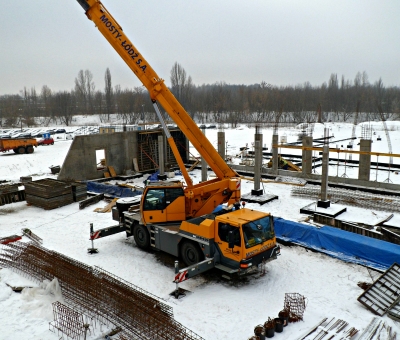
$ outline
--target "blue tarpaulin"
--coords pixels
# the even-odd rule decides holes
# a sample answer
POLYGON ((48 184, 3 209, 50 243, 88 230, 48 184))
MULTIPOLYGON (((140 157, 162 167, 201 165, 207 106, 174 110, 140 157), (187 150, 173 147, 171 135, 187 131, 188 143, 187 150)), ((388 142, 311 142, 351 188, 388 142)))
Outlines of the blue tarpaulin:
POLYGON ((112 197, 133 197, 142 194, 142 192, 140 191, 129 189, 131 188, 122 187, 115 185, 111 185, 88 181, 87 183, 86 181, 87 187, 87 191, 98 193, 103 193, 108 195, 112 197))
POLYGON ((349 232, 329 226, 324 226, 320 228, 286 220, 279 218, 274 218, 276 238, 295 243, 324 253, 347 262, 351 262, 368 266, 381 270, 386 270, 395 262, 400 262, 400 245, 395 244, 372 238, 349 232))

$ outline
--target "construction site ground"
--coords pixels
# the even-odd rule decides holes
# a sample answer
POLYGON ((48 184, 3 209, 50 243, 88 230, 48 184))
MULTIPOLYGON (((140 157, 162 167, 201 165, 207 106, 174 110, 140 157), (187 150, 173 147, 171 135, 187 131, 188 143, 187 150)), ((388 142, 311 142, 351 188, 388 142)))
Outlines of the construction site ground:
MULTIPOLYGON (((97 266, 158 297, 172 308, 175 320, 205 339, 243 340, 251 337, 255 326, 277 316, 283 308, 285 293, 299 293, 308 299, 303 321, 289 324, 282 333, 274 335, 276 339, 295 340, 325 318, 345 320, 349 325, 361 331, 369 325, 374 315, 356 300, 364 292, 357 284, 361 282, 372 283, 381 273, 359 265, 351 264, 294 245, 282 244, 281 256, 266 266, 266 275, 259 277, 251 277, 241 282, 225 280, 214 271, 189 280, 180 285, 189 292, 184 298, 177 300, 169 294, 175 289, 173 259, 138 249, 132 239, 127 239, 123 233, 95 241, 95 247, 99 249, 99 254, 89 255, 87 250, 91 245, 89 239, 89 228, 91 222, 97 230, 114 224, 110 213, 96 213, 94 209, 102 209, 108 204, 103 200, 80 211, 78 202, 48 211, 29 205, 24 201, 0 206, 0 237, 21 234, 21 229, 28 228, 43 240, 42 246, 89 266, 97 266)), ((8 327, 2 327, 0 339, 58 339, 57 333, 49 332, 49 322, 54 320, 51 303, 63 298, 51 292, 50 285, 41 285, 25 276, 3 268, 0 272, 0 324, 8 327), (28 286, 37 288, 24 290, 21 294, 14 293, 9 286, 28 286)), ((0 155, 0 180, 18 181, 21 176, 32 176, 34 180, 45 178, 56 178, 48 168, 53 165, 61 165, 71 141, 56 141, 53 147, 38 149, 34 154, 19 155, 10 153, 0 155)), ((266 193, 277 195, 278 199, 263 205, 248 202, 247 207, 270 212, 275 216, 295 221, 306 221, 308 216, 301 214, 300 209, 315 202, 314 198, 291 196, 291 186, 280 183, 263 183, 262 187, 266 193)), ((356 219, 361 215, 363 220, 380 220, 392 212, 352 206, 347 206, 346 219, 356 219)), ((251 142, 248 129, 232 131, 237 137, 238 143, 251 142)), ((99 339, 111 329, 111 325, 89 335, 87 339, 99 339)), ((255 184, 250 180, 242 180, 242 193, 249 193, 255 184)), ((399 333, 400 325, 384 315, 384 321, 399 333)), ((195 170, 190 173, 195 182, 201 181, 201 171, 195 170)), ((392 145, 400 145, 393 141, 400 139, 399 131, 393 131, 392 145)), ((141 186, 148 175, 134 180, 141 186)), ((23 236, 19 242, 29 242, 29 238, 23 236)), ((390 179, 398 181, 398 176, 392 173, 390 179)), ((399 221, 399 214, 395 213, 393 219, 399 221)), ((290 130, 285 133, 295 135, 296 131, 290 130)), ((349 123, 348 134, 352 130, 349 123)), ((383 138, 385 133, 378 132, 383 138)), ((351 168, 345 171, 350 174, 351 168)))

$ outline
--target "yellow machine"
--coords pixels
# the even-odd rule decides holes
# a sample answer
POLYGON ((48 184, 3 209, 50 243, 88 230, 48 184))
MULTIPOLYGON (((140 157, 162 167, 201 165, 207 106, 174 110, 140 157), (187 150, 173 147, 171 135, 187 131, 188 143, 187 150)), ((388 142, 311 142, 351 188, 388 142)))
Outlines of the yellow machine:
MULTIPOLYGON (((136 244, 143 249, 152 247, 182 258, 188 266, 194 266, 196 270, 188 270, 185 279, 211 268, 216 267, 231 274, 237 273, 242 274, 255 270, 262 263, 276 258, 280 250, 276 243, 272 216, 266 213, 240 208, 240 179, 238 174, 226 164, 215 149, 161 79, 124 33, 121 27, 99 0, 77 0, 98 29, 148 90, 154 107, 182 173, 186 183, 159 183, 145 188, 140 204, 134 205, 127 212, 120 211, 115 218, 124 224, 128 236, 134 236, 136 244), (162 117, 158 104, 162 106, 215 173, 216 178, 194 185, 187 171, 173 139, 162 117), (235 211, 211 214, 219 205, 235 206, 235 211)), ((96 233, 96 238, 114 233, 109 227, 96 233)), ((114 232, 122 231, 119 225, 114 232)))
POLYGON ((38 144, 35 138, 21 138, 19 139, 16 138, 12 139, 0 139, 0 152, 6 152, 12 150, 18 154, 31 153, 35 152, 33 147, 37 147, 39 145, 38 144))

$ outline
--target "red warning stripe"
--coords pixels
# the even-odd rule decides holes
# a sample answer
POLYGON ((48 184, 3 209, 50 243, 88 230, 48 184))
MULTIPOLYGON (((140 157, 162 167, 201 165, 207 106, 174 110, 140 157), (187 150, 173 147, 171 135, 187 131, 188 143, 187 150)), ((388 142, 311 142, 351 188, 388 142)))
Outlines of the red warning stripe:
POLYGON ((96 232, 91 233, 90 238, 90 240, 94 240, 95 239, 100 238, 100 231, 96 231, 96 232))
POLYGON ((185 281, 187 279, 187 275, 188 271, 186 269, 185 271, 178 273, 175 275, 175 279, 174 282, 177 283, 185 281))
POLYGON ((241 181, 240 178, 237 182, 236 186, 236 190, 239 190, 241 186, 241 181))

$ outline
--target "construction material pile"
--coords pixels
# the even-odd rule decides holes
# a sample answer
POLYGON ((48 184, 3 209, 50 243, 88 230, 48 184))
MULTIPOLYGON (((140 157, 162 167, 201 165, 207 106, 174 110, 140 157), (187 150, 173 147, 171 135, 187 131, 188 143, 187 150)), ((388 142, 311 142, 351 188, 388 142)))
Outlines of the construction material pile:
POLYGON ((0 185, 0 206, 3 205, 26 200, 25 199, 25 191, 19 189, 19 184, 6 184, 4 185, 0 185))
POLYGON ((11 268, 26 274, 40 281, 58 279, 63 298, 71 308, 82 312, 101 323, 105 320, 114 325, 121 328, 123 336, 129 339, 160 339, 198 340, 203 339, 173 319, 173 309, 156 297, 120 278, 98 267, 92 267, 56 252, 32 243, 13 243, 3 247, 3 251, 0 255, 0 266, 11 268))
POLYGON ((48 210, 56 208, 67 205, 73 202, 72 185, 64 182, 56 180, 49 178, 44 179, 40 180, 25 183, 26 200, 28 204, 31 204, 42 208, 48 210))

